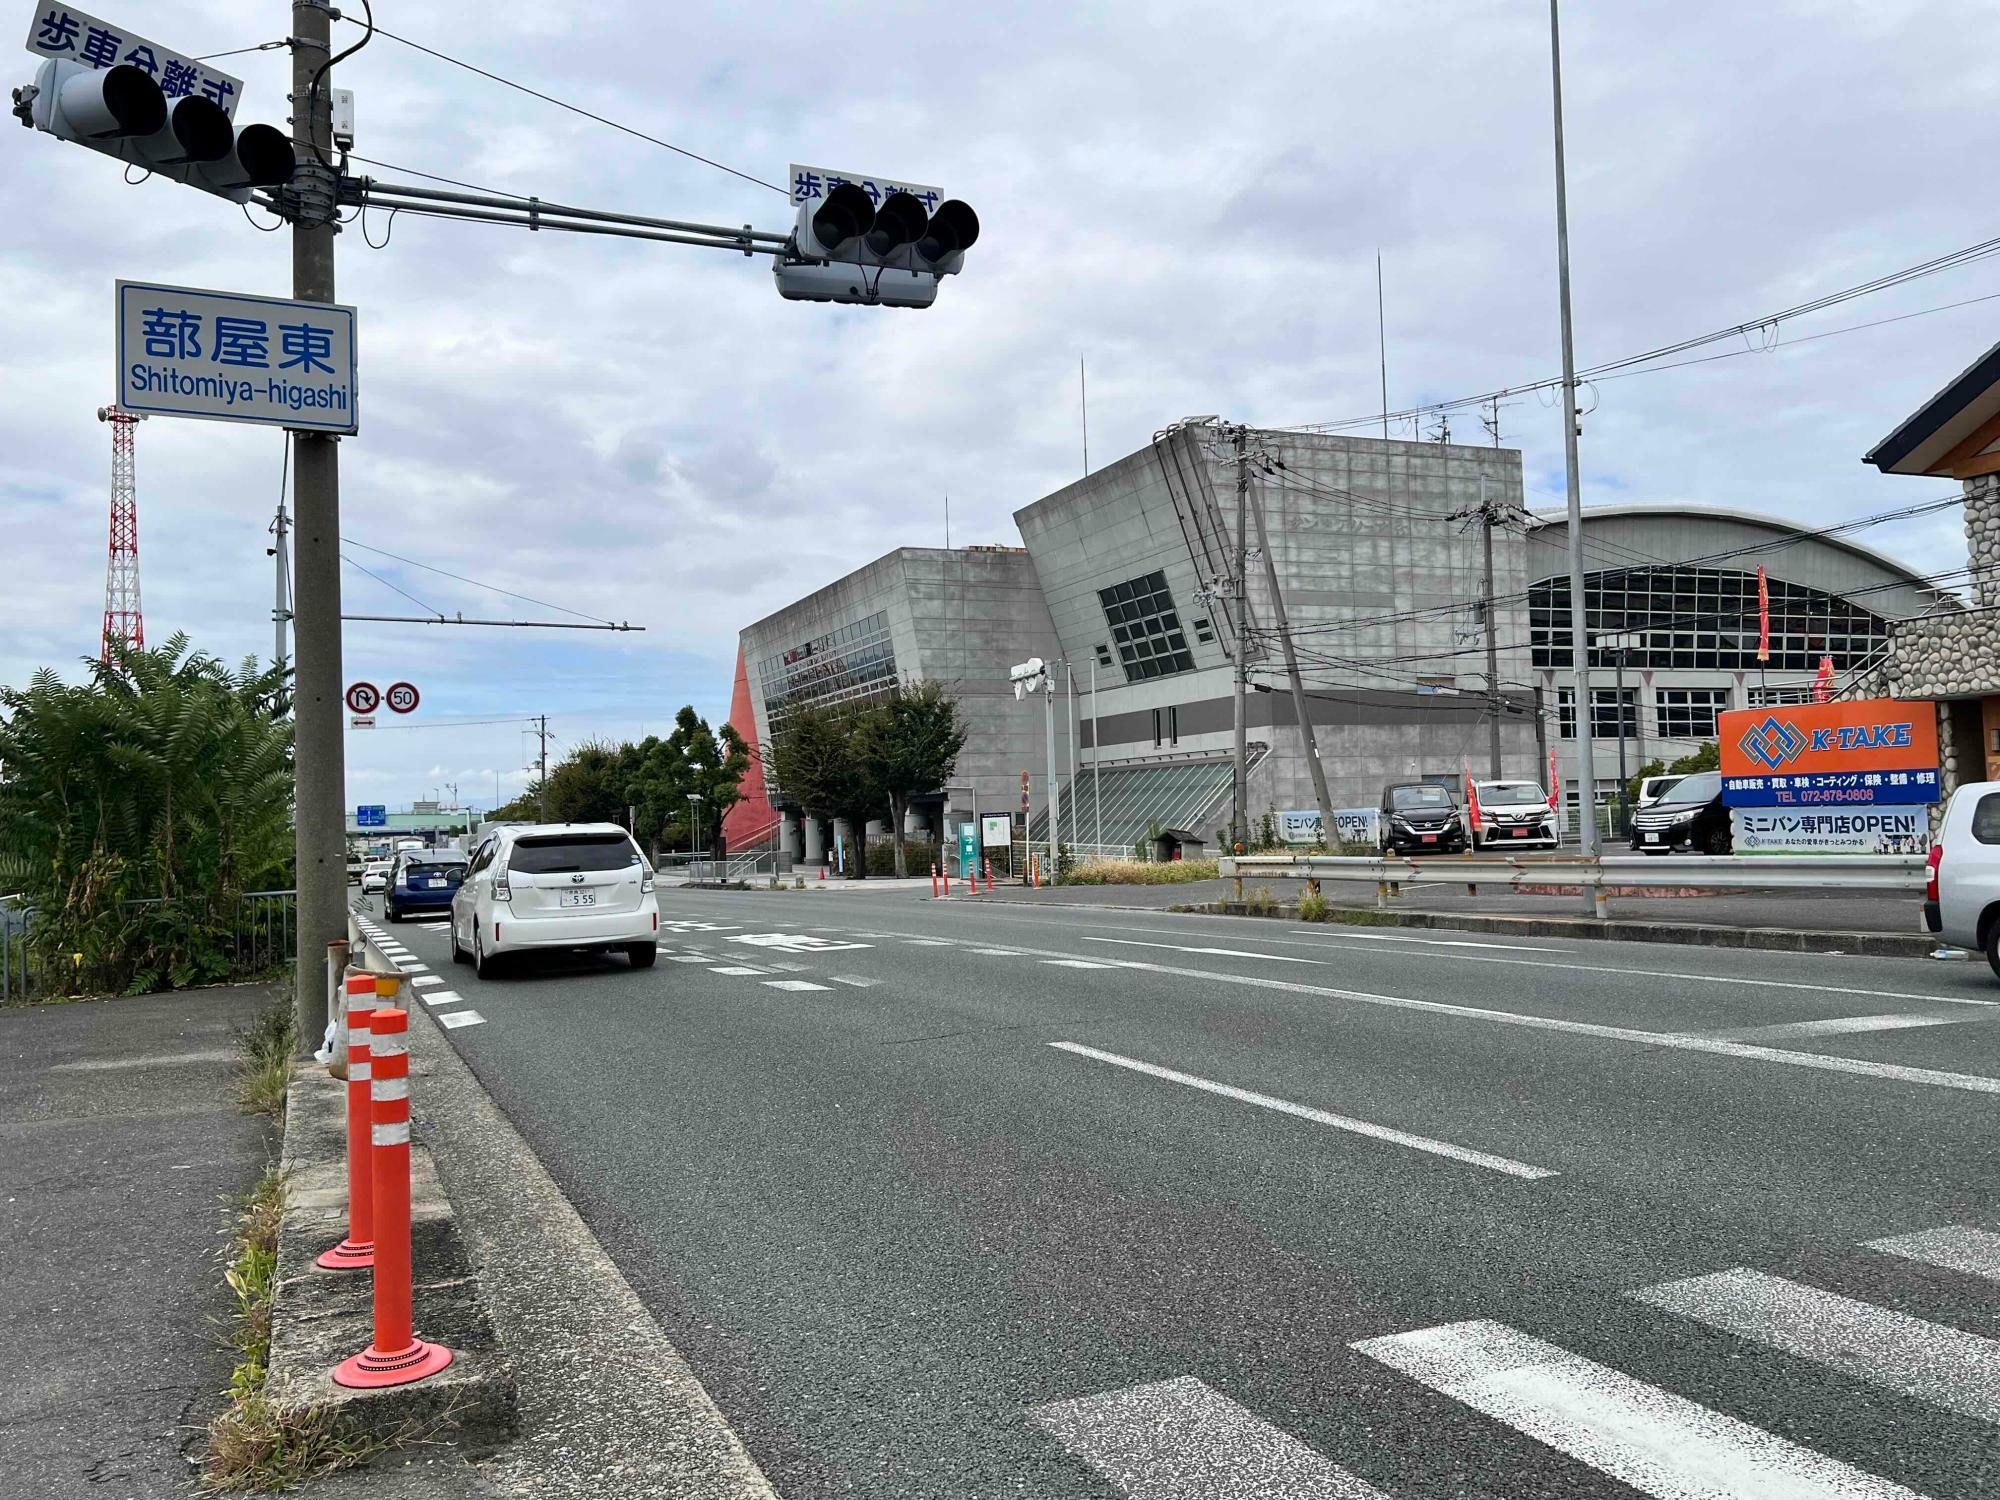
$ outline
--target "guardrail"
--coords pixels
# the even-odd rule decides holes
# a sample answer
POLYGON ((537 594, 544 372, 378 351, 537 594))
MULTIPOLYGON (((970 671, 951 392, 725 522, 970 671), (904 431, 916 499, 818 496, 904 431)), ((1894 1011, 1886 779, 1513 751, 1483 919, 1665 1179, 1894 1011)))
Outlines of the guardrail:
POLYGON ((1607 856, 1592 860, 1579 858, 1520 859, 1299 856, 1223 856, 1218 873, 1241 882, 1245 878, 1368 881, 1377 884, 1377 906, 1384 905, 1401 885, 1464 885, 1475 893, 1482 886, 1542 891, 1575 888, 1598 910, 1607 891, 1865 890, 1918 893, 1925 887, 1927 871, 1923 855, 1733 856, 1607 856))

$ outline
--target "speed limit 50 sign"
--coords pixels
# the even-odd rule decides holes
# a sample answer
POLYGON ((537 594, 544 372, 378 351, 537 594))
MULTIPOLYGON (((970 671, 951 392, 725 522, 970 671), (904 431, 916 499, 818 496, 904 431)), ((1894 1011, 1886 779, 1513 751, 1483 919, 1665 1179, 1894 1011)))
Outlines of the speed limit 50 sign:
POLYGON ((413 684, 406 682, 393 683, 386 691, 384 697, 388 707, 394 712, 406 714, 417 708, 421 699, 418 690, 413 684))

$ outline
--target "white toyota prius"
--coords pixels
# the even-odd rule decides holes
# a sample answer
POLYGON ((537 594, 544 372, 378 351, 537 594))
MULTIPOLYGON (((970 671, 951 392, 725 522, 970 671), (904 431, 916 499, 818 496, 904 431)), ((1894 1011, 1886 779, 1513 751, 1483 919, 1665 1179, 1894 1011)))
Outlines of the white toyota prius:
POLYGON ((536 950, 615 950, 624 952, 635 969, 652 966, 657 956, 658 909, 653 871, 628 832, 614 823, 506 825, 486 830, 479 838, 451 907, 451 943, 454 962, 471 962, 482 979, 491 975, 497 959, 536 950))

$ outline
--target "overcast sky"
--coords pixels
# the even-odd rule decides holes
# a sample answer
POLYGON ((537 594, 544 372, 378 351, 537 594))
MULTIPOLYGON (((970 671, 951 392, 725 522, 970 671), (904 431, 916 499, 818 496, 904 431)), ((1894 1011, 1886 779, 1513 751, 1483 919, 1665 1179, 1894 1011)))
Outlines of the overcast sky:
MULTIPOLYGON (((379 1, 381 25, 778 184, 791 160, 935 182, 979 210, 983 239, 928 312, 847 309, 778 299, 764 263, 707 250, 379 216, 339 236, 339 299, 360 309, 361 434, 342 444, 344 528, 356 559, 434 608, 547 619, 549 613, 359 549, 369 547, 648 631, 630 636, 351 624, 347 678, 416 681, 425 703, 408 722, 348 736, 349 801, 402 804, 454 782, 475 805, 518 790, 530 746, 518 722, 455 728, 444 720, 548 715, 558 745, 664 729, 681 703, 726 716, 738 628, 899 544, 941 544, 948 492, 954 542, 1015 542, 1011 513, 1080 472, 1077 360, 1089 360, 1091 456, 1105 464, 1190 412, 1283 427, 1377 410, 1375 252, 1385 261, 1390 404, 1401 407, 1536 378, 1558 369, 1546 8, 1536 0, 1034 4, 507 6, 379 1)), ((1571 0, 1564 34, 1578 359, 1587 366, 1767 313, 2000 233, 1980 203, 2000 74, 1994 9, 1982 0, 1571 0)), ((120 277, 287 295, 289 246, 222 201, 160 180, 127 187, 109 160, 11 125, 0 133, 0 328, 0 682, 94 654, 101 612, 110 439, 94 413, 112 394, 111 285, 120 277)), ((2000 299, 1797 345, 1803 336, 2000 293, 2000 263, 1985 261, 1785 326, 1777 349, 1599 385, 1583 441, 1585 499, 1732 506, 1822 523, 1931 497, 1945 487, 1863 469, 1860 454, 2000 335, 2000 299)), ((581 119, 378 37, 338 75, 357 94, 358 152, 425 172, 609 209, 782 229, 790 213, 780 194, 581 119)), ((273 431, 158 418, 139 429, 142 573, 149 643, 180 629, 224 657, 271 653, 269 524, 278 496, 283 440, 273 431)), ((246 47, 287 31, 286 3, 118 3, 107 17, 192 53, 246 47)), ((1561 418, 1529 396, 1502 412, 1504 442, 1523 449, 1531 507, 1561 499, 1561 418)), ((1955 510, 1859 537, 1929 571, 1963 565, 1955 510)), ((240 119, 283 122, 289 65, 277 50, 223 61, 247 81, 240 119)), ((410 600, 348 567, 349 611, 406 613, 410 600)), ((1485 440, 1468 413, 1453 436, 1485 440)))

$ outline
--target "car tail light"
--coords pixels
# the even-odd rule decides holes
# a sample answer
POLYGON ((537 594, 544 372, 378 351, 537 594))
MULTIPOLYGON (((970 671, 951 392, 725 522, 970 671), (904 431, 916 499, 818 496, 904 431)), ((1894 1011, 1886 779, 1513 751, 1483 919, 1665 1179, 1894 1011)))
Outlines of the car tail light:
POLYGON ((1927 901, 1935 902, 1939 900, 1939 877, 1943 850, 1942 845, 1933 843, 1927 855, 1927 879, 1925 897, 1927 901))
POLYGON ((642 871, 641 886, 642 894, 656 891, 656 879, 654 869, 648 864, 642 864, 642 871))
POLYGON ((511 891, 507 864, 503 860, 496 864, 492 888, 493 898, 498 901, 511 901, 511 891))

